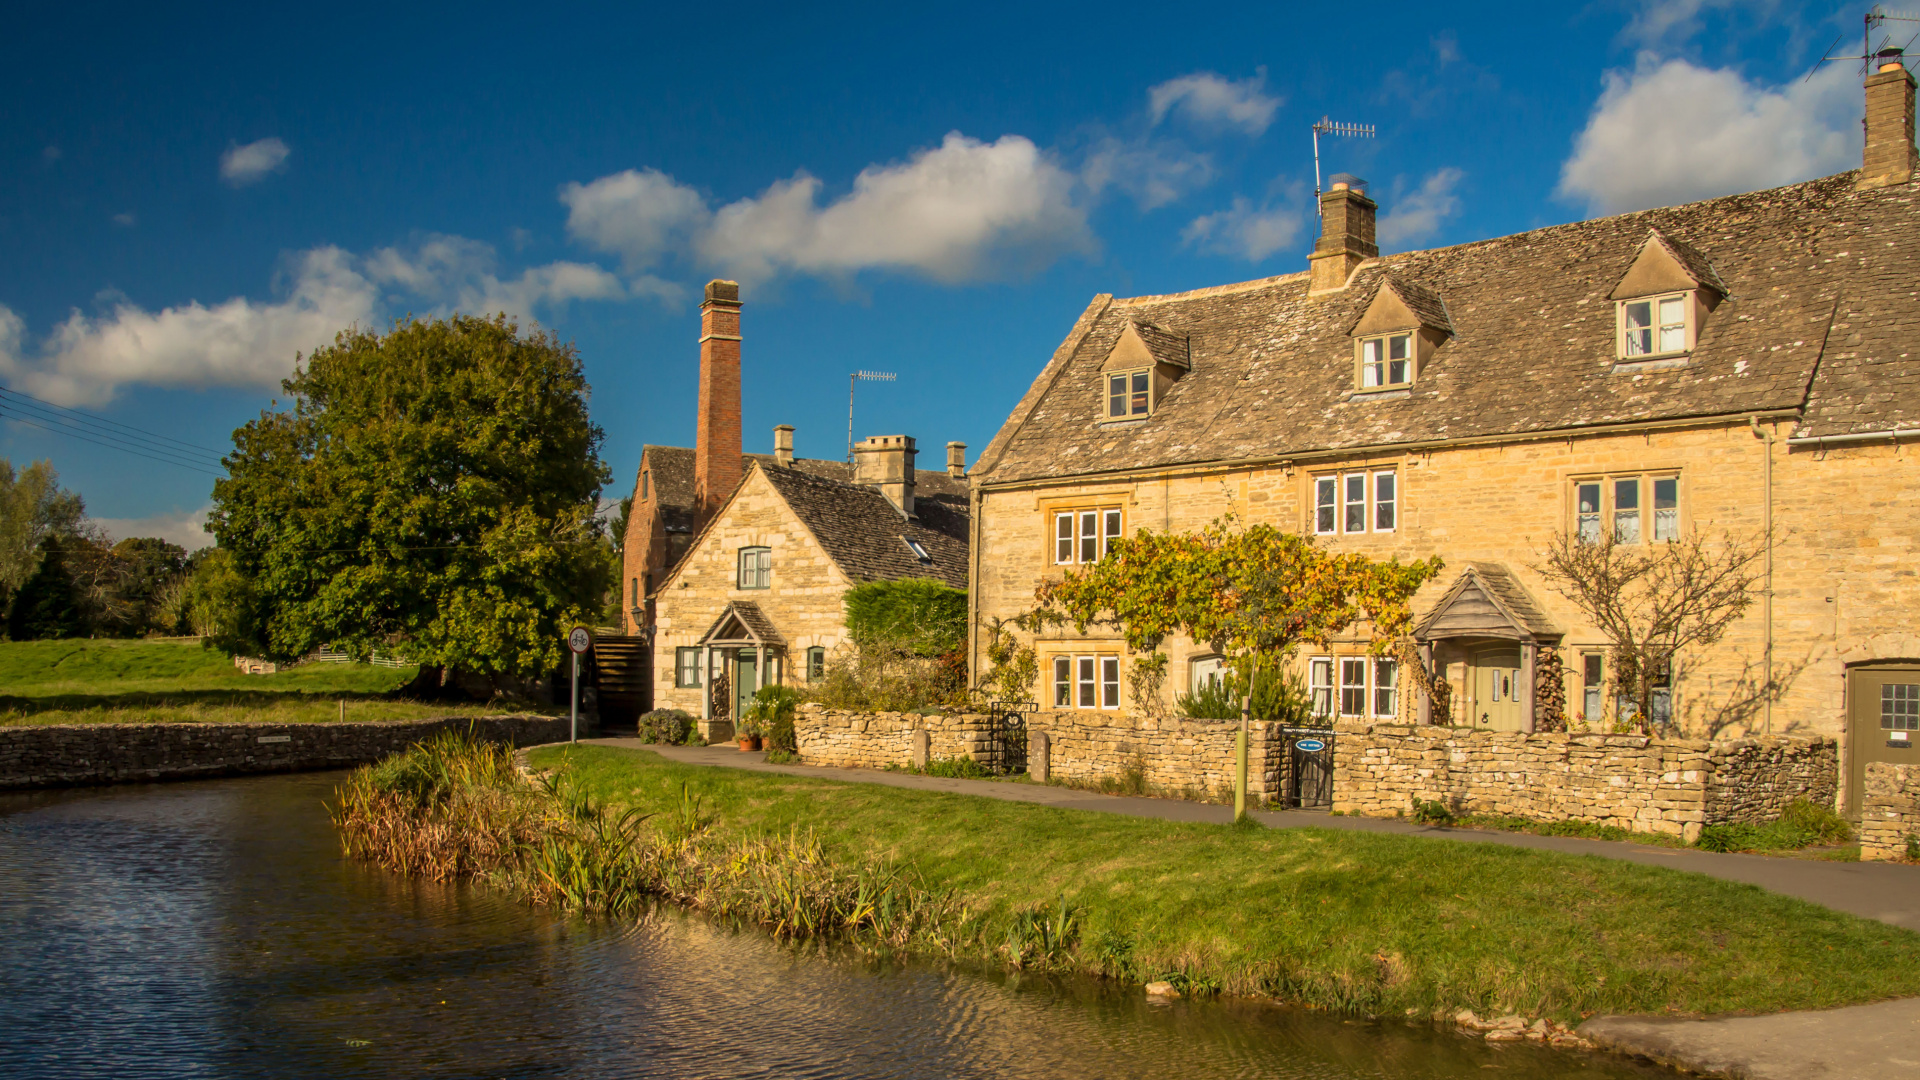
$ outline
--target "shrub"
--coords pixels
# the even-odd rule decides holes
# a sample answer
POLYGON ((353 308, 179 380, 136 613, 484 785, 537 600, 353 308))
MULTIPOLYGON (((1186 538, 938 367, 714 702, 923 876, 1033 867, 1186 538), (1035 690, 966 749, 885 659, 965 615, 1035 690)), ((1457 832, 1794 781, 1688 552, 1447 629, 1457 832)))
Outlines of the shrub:
POLYGON ((937 657, 960 649, 965 639, 967 592, 932 579, 908 578, 899 580, 870 582, 853 587, 845 595, 846 624, 851 638, 864 651, 897 651, 920 657, 937 657))
POLYGON ((1416 801, 1413 806, 1412 817, 1415 822, 1430 825, 1446 825, 1454 822, 1454 815, 1447 805, 1439 801, 1416 801))
POLYGON ((798 705, 804 698, 798 689, 782 685, 768 685, 757 691, 743 718, 743 722, 754 726, 768 741, 768 749, 790 754, 798 751, 794 725, 798 705))
POLYGON ((638 738, 646 743, 671 745, 685 743, 694 726, 693 717, 682 709, 655 709, 641 716, 637 723, 638 738))
POLYGON ((947 778, 970 779, 989 779, 994 775, 972 757, 932 758, 924 770, 924 775, 947 778))
MULTIPOLYGON (((1326 718, 1314 718, 1310 691, 1297 673, 1275 666, 1264 666, 1256 670, 1250 704, 1251 719, 1278 722, 1291 726, 1313 726, 1326 723, 1326 718)), ((1231 674, 1222 679, 1205 682, 1196 692, 1179 696, 1176 703, 1181 713, 1191 718, 1229 720, 1239 719, 1241 714, 1240 698, 1243 681, 1231 674)))
POLYGON ((909 712, 928 707, 945 708, 964 704, 966 691, 964 663, 957 667, 940 659, 856 648, 835 653, 828 661, 824 675, 805 689, 805 697, 832 708, 871 712, 886 711, 909 712))

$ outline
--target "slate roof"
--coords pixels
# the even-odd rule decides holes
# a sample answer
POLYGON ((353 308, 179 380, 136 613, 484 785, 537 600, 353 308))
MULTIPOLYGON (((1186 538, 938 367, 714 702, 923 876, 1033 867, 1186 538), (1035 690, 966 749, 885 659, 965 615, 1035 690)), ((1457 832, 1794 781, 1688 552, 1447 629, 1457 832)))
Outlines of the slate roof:
POLYGON ((1190 368, 1190 346, 1186 335, 1170 332, 1151 323, 1134 321, 1133 326, 1155 361, 1170 364, 1182 368, 1190 368))
POLYGON ((905 519, 887 498, 874 488, 831 479, 800 470, 767 465, 758 467, 845 575, 855 582, 920 577, 932 578, 964 590, 968 585, 969 514, 966 497, 939 493, 923 496, 916 490, 916 520, 905 519), (916 539, 932 558, 923 564, 902 538, 916 539))
MULTIPOLYGON (((695 451, 691 448, 665 446, 648 444, 643 447, 643 460, 652 471, 652 483, 656 500, 664 510, 682 512, 690 524, 695 504, 695 451)), ((942 470, 916 469, 916 492, 966 499, 968 488, 967 480, 954 478, 942 470)), ((792 468, 823 477, 845 481, 852 480, 854 467, 844 461, 795 458, 792 468)), ((742 454, 743 474, 757 461, 772 466, 775 458, 770 454, 742 454)))
POLYGON ((1650 231, 1651 237, 1659 244, 1698 282, 1712 286, 1724 296, 1731 292, 1705 255, 1691 246, 1654 229, 1650 231))
MULTIPOLYGON (((1389 289, 1401 299, 1422 325, 1453 334, 1453 328, 1443 298, 1435 291, 1423 285, 1394 274, 1383 275, 1381 284, 1383 288, 1389 289)), ((1365 313, 1363 308, 1355 317, 1356 324, 1365 313)))
POLYGON ((738 621, 752 639, 763 644, 784 646, 785 642, 770 620, 754 601, 735 600, 729 602, 720 615, 699 640, 701 645, 716 640, 733 640, 716 637, 729 621, 738 621))
POLYGON ((1097 296, 980 458, 975 477, 990 484, 1163 466, 1607 426, 1624 423, 1779 412, 1797 416, 1796 437, 1920 425, 1920 183, 1856 191, 1852 172, 1788 187, 1562 225, 1446 248, 1387 256, 1364 263, 1346 289, 1309 299, 1307 272, 1185 293, 1124 299, 1097 296), (1696 350, 1686 364, 1616 365, 1613 291, 1651 231, 1656 229, 1678 259, 1725 285, 1727 295, 1702 325, 1696 350), (1442 300, 1454 332, 1435 352, 1410 391, 1355 398, 1348 332, 1388 276, 1428 288, 1442 300), (1188 335, 1192 364, 1144 421, 1103 424, 1098 370, 1128 321, 1188 335))

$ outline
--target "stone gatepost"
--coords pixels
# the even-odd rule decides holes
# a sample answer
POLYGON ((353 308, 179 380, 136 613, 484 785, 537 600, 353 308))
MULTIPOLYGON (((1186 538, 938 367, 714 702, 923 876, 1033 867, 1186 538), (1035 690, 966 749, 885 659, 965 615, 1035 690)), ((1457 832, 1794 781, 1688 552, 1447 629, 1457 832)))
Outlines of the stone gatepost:
POLYGON ((1028 772, 1032 779, 1040 783, 1048 783, 1050 776, 1050 740, 1046 731, 1034 731, 1029 733, 1028 756, 1028 772))
POLYGON ((912 731, 911 742, 911 762, 913 768, 923 770, 927 768, 930 758, 930 732, 925 728, 919 728, 912 731))

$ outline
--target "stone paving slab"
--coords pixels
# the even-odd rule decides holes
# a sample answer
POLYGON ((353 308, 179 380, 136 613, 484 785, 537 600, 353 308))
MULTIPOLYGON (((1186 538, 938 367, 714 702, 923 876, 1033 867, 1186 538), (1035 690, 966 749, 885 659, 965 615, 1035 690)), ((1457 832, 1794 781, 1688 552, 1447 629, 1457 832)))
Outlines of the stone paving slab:
POLYGON ((1906 999, 1832 1010, 1696 1020, 1655 1017, 1611 1016, 1588 1020, 1577 1033, 1602 1048, 1644 1057, 1693 1072, 1755 1080, 1920 1080, 1920 1001, 1906 999))

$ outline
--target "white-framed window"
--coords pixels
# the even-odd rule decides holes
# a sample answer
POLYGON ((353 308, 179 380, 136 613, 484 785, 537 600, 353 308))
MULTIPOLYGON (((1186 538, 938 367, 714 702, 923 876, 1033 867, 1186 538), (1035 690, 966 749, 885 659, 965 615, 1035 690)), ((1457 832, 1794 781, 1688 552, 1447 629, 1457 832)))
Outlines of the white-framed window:
POLYGON ((700 674, 700 664, 702 650, 698 647, 680 647, 675 649, 675 687, 680 688, 693 688, 701 685, 700 674))
POLYGON ((1333 716, 1334 698, 1334 660, 1330 657, 1316 657, 1309 660, 1309 686, 1313 715, 1317 718, 1325 719, 1333 716))
POLYGON ((1385 389, 1409 385, 1413 377, 1414 355, 1413 336, 1410 332, 1361 340, 1360 346, 1359 388, 1363 390, 1385 389))
POLYGON ((1116 507, 1097 508, 1055 512, 1053 518, 1053 557, 1056 565, 1091 564, 1104 557, 1111 542, 1122 537, 1123 521, 1122 509, 1116 507))
POLYGON ((1583 718, 1590 722, 1598 722, 1604 717, 1604 655, 1596 652, 1582 653, 1583 718))
POLYGON ((1627 544, 1679 540, 1681 529, 1678 475, 1640 474, 1578 480, 1574 484, 1575 535, 1583 542, 1597 543, 1610 531, 1614 543, 1627 544))
POLYGON ((809 647, 805 652, 806 678, 810 681, 815 681, 824 677, 826 649, 820 646, 809 647))
POLYGON ((1224 658, 1215 656, 1195 658, 1190 663, 1190 692, 1198 693, 1209 684, 1222 682, 1225 678, 1226 670, 1224 658))
POLYGON ((1623 360, 1680 353, 1688 350, 1688 296, 1684 293, 1622 301, 1619 306, 1620 341, 1618 354, 1623 360))
POLYGON ((1384 469, 1317 476, 1313 478, 1313 505, 1312 532, 1324 535, 1340 533, 1392 532, 1397 529, 1399 494, 1396 469, 1384 469))
POLYGON ((1367 659, 1363 657, 1343 657, 1338 659, 1340 682, 1340 716, 1360 717, 1366 715, 1367 703, 1367 659))
POLYGON ((746 547, 739 550, 737 587, 741 589, 770 589, 771 561, 771 550, 766 547, 746 547))
POLYGON ((1399 712, 1398 661, 1388 658, 1375 658, 1373 662, 1373 685, 1372 689, 1373 715, 1377 718, 1396 718, 1399 712))
POLYGON ((1114 372, 1106 374, 1106 418, 1111 419, 1122 419, 1149 415, 1152 404, 1151 384, 1152 376, 1151 368, 1125 372, 1114 372))
POLYGON ((1120 706, 1120 663, 1118 655, 1057 655, 1052 662, 1054 708, 1066 708, 1117 710, 1120 706))

